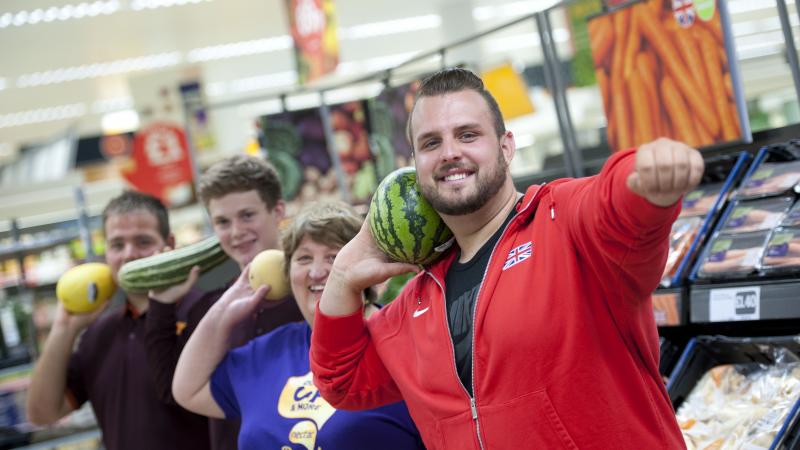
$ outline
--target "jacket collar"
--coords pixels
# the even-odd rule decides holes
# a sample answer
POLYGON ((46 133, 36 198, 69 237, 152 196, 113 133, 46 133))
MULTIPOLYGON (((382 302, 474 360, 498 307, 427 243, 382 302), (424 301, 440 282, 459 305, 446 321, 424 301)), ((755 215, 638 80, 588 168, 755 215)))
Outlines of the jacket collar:
MULTIPOLYGON (((543 185, 532 185, 526 191, 521 202, 517 204, 517 212, 524 222, 531 221, 537 208, 538 203, 549 188, 549 185, 541 184, 543 185)), ((453 239, 453 243, 447 251, 437 260, 430 266, 425 269, 438 280, 443 280, 450 266, 456 258, 457 254, 458 244, 453 239)))

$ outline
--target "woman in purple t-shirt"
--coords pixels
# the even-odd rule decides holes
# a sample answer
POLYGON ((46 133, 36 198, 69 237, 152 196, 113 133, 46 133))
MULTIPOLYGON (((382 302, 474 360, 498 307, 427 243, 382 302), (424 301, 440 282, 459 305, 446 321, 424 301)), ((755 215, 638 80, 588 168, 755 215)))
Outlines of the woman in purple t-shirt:
MULTIPOLYGON (((314 313, 334 259, 340 248, 357 234, 362 222, 347 205, 339 203, 315 203, 302 210, 284 233, 283 244, 293 294, 306 322, 285 325, 238 348, 229 350, 228 339, 233 328, 258 307, 266 291, 261 287, 254 295, 247 282, 248 269, 207 313, 183 350, 173 379, 173 394, 180 404, 191 411, 215 418, 242 418, 239 445, 241 449, 349 449, 424 449, 418 432, 403 402, 363 411, 342 411, 333 409, 319 394, 313 382, 309 364, 310 339, 314 313)), ((366 305, 365 314, 376 311, 374 305, 366 305)))

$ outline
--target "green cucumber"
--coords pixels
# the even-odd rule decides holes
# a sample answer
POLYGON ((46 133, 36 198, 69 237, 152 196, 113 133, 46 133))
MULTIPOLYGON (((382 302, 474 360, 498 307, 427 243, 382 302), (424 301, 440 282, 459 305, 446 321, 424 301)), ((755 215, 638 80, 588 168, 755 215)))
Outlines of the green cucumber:
POLYGON ((134 293, 145 293, 152 289, 162 289, 182 282, 187 279, 192 267, 199 266, 202 274, 226 261, 229 257, 223 250, 216 235, 197 242, 171 251, 150 256, 126 263, 121 268, 118 274, 119 285, 127 292, 134 293))

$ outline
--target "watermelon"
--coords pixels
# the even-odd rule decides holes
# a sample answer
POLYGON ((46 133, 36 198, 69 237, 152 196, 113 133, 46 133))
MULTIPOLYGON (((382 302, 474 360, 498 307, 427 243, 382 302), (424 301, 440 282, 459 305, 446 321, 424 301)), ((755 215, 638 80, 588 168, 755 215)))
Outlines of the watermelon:
POLYGON ((437 259, 448 246, 444 246, 454 235, 430 204, 421 194, 418 187, 415 168, 405 167, 393 171, 381 181, 371 201, 369 213, 367 218, 372 235, 378 247, 392 259, 401 262, 422 265, 428 265, 437 259))

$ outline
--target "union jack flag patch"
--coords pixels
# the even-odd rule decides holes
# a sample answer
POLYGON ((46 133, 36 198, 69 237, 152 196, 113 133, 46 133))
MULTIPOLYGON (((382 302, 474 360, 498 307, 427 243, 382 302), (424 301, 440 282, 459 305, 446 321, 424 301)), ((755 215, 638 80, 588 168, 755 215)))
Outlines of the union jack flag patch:
POLYGON ((532 242, 528 242, 511 250, 508 255, 507 259, 504 265, 502 270, 504 271, 529 258, 532 256, 532 242))
POLYGON ((695 22, 696 12, 692 0, 672 0, 672 8, 675 19, 682 28, 688 28, 695 22))

